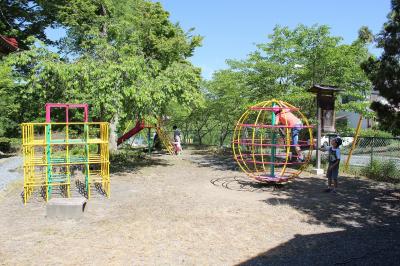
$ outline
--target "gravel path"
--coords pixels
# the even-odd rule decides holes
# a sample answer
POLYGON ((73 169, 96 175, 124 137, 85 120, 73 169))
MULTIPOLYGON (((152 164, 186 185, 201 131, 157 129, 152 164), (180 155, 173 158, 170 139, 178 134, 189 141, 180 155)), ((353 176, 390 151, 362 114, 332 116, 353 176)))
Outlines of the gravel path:
POLYGON ((400 191, 387 185, 366 180, 340 177, 338 195, 320 192, 325 188, 325 178, 306 175, 284 186, 267 186, 253 182, 237 171, 229 158, 222 159, 201 151, 185 151, 184 155, 178 158, 170 156, 154 156, 150 165, 133 165, 114 172, 111 178, 111 199, 95 196, 87 205, 84 218, 79 221, 60 221, 45 218, 45 203, 39 198, 32 199, 24 208, 20 197, 21 187, 14 189, 0 204, 0 265, 236 265, 397 265, 400 260, 400 191))
POLYGON ((19 179, 23 179, 23 174, 21 170, 22 168, 23 161, 22 157, 18 156, 14 156, 8 158, 0 159, 0 191, 2 191, 6 189, 9 184, 19 179))

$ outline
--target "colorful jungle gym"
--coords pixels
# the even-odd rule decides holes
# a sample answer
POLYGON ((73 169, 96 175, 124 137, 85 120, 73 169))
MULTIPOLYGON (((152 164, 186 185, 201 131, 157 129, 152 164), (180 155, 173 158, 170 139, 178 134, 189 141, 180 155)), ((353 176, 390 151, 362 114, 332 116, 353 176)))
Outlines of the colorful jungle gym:
POLYGON ((313 141, 312 128, 305 116, 301 113, 299 109, 288 103, 274 99, 262 102, 248 108, 242 115, 236 124, 233 136, 232 146, 234 158, 241 169, 250 177, 260 182, 266 182, 281 183, 286 182, 298 176, 306 166, 310 160, 313 147, 313 141), (285 118, 285 115, 291 113, 301 120, 303 125, 295 127, 302 132, 297 145, 292 144, 291 135, 294 127, 289 125, 286 118, 286 124, 278 124, 276 112, 285 118), (298 155, 291 151, 296 149, 296 146, 302 149, 308 149, 302 161, 298 155), (303 131, 307 131, 305 135, 303 131))
POLYGON ((100 193, 110 197, 109 153, 108 144, 109 133, 107 122, 88 122, 88 104, 58 104, 48 103, 46 106, 46 123, 22 123, 23 148, 24 170, 24 192, 23 199, 25 204, 32 195, 35 188, 39 188, 43 197, 48 201, 58 188, 60 193, 66 197, 70 197, 71 176, 78 186, 80 192, 90 199, 91 195, 91 188, 94 186, 100 193), (51 110, 55 108, 60 109, 65 109, 65 122, 51 122, 51 110), (83 122, 70 122, 70 116, 71 112, 78 112, 76 111, 83 108, 83 122), (79 176, 78 169, 82 170, 79 176))
POLYGON ((144 120, 138 120, 133 128, 126 132, 120 137, 118 139, 116 144, 120 145, 127 140, 134 136, 140 132, 144 129, 148 129, 148 134, 149 154, 151 151, 151 129, 154 128, 161 142, 166 149, 170 155, 174 155, 174 148, 170 140, 169 139, 168 134, 163 130, 162 121, 161 119, 157 119, 157 125, 154 126, 150 125, 146 125, 146 124, 144 120))

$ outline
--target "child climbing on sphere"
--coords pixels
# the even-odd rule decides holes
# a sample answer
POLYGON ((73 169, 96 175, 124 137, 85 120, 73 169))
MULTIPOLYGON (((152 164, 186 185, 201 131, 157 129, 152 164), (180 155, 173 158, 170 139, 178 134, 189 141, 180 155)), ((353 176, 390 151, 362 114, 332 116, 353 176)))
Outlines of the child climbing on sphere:
POLYGON ((299 140, 299 134, 303 126, 302 121, 291 112, 289 108, 285 106, 281 107, 275 105, 272 109, 276 116, 275 126, 280 124, 289 126, 291 130, 291 145, 293 145, 295 149, 297 156, 297 160, 300 161, 304 161, 304 157, 298 144, 299 140))
POLYGON ((342 139, 338 137, 337 137, 331 140, 331 146, 325 147, 329 152, 328 159, 329 162, 327 172, 328 185, 327 189, 323 190, 326 192, 331 192, 336 193, 337 185, 338 185, 337 178, 338 180, 339 167, 341 156, 340 151, 340 147, 339 147, 342 143, 342 139), (333 186, 332 188, 332 184, 333 182, 333 186))

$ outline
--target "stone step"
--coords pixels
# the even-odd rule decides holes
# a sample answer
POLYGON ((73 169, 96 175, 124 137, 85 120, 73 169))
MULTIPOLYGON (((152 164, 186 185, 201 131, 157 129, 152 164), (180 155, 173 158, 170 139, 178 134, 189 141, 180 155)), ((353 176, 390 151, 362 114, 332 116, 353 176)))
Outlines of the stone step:
POLYGON ((55 218, 64 220, 65 219, 82 219, 86 206, 87 201, 86 198, 80 197, 76 197, 74 198, 53 198, 49 200, 46 206, 46 218, 55 218))

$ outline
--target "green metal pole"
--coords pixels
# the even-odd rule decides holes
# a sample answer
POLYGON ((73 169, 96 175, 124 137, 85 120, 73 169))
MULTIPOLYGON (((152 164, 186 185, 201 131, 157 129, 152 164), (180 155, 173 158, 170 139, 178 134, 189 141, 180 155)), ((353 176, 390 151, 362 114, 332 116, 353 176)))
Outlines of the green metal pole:
MULTIPOLYGON (((271 165, 270 172, 272 177, 275 177, 275 167, 274 162, 275 164, 276 148, 275 146, 276 142, 276 135, 275 130, 276 129, 272 128, 272 136, 271 157, 271 165)), ((276 120, 276 116, 274 112, 272 112, 272 125, 275 125, 276 120)), ((275 103, 273 103, 273 107, 275 107, 275 103)))
POLYGON ((52 191, 52 185, 51 187, 52 179, 52 171, 51 152, 51 126, 52 125, 48 124, 45 126, 46 134, 46 148, 47 166, 47 181, 48 185, 47 190, 48 195, 51 195, 52 191))
POLYGON ((370 162, 372 165, 373 158, 374 149, 373 151, 374 140, 374 137, 372 137, 371 142, 371 155, 370 162))
POLYGON ((148 131, 148 153, 150 157, 151 155, 151 146, 152 148, 151 139, 151 129, 149 126, 148 131))
POLYGON ((85 181, 85 185, 86 191, 88 194, 89 188, 89 144, 88 146, 89 132, 88 126, 85 122, 84 127, 85 145, 85 181))

